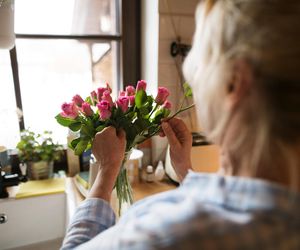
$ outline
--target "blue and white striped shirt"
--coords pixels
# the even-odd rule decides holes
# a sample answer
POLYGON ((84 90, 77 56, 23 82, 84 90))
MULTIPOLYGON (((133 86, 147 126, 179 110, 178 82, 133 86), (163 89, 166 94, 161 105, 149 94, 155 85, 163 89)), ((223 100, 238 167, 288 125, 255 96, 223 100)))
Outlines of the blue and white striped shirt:
POLYGON ((85 200, 78 209, 70 225, 63 244, 62 249, 102 249, 107 250, 111 249, 138 250, 163 249, 250 249, 285 249, 300 250, 300 195, 292 192, 282 186, 256 179, 233 177, 226 177, 213 174, 202 174, 190 172, 180 187, 175 190, 152 196, 136 203, 120 219, 115 226, 115 215, 108 203, 103 200, 94 198, 85 200))

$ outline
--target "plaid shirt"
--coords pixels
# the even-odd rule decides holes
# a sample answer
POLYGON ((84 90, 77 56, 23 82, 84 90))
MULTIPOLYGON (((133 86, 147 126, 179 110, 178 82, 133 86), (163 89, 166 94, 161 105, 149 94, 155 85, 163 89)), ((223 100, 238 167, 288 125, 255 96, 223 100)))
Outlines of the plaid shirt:
POLYGON ((225 177, 213 174, 201 174, 190 172, 178 189, 150 197, 136 203, 124 214, 115 226, 115 214, 107 203, 99 198, 88 199, 80 205, 70 225, 63 244, 62 249, 123 249, 130 250, 167 249, 253 249, 257 250, 278 249, 300 249, 300 195, 292 192, 281 186, 260 180, 234 177, 225 177))

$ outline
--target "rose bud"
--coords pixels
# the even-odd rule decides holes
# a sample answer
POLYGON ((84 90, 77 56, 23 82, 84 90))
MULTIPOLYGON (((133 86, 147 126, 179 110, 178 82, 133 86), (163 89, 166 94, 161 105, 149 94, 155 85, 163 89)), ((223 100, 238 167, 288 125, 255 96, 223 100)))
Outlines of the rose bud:
POLYGON ((94 106, 95 102, 97 102, 97 95, 96 91, 92 91, 90 94, 92 103, 93 103, 94 106))
POLYGON ((147 84, 146 81, 142 80, 141 80, 139 81, 138 81, 136 90, 139 91, 140 90, 144 90, 145 92, 147 84))
POLYGON ((113 101, 109 91, 107 90, 105 91, 104 92, 102 96, 102 100, 108 101, 111 107, 113 105, 113 101))
POLYGON ((87 116, 92 116, 93 114, 93 110, 91 108, 90 104, 86 102, 85 102, 83 103, 82 104, 82 109, 83 113, 87 116))
POLYGON ((97 100, 100 102, 102 99, 103 94, 106 90, 107 92, 107 88, 101 87, 97 89, 97 100))
POLYGON ((116 102, 118 108, 119 108, 125 113, 128 109, 129 102, 129 98, 125 96, 123 97, 119 97, 117 101, 116 102))
POLYGON ((155 97, 155 102, 160 105, 164 103, 169 95, 169 92, 167 88, 163 87, 159 87, 158 90, 158 92, 156 98, 155 97))
POLYGON ((135 88, 134 87, 130 85, 131 86, 127 86, 126 89, 126 94, 127 96, 131 96, 135 95, 135 88))
POLYGON ((120 91, 119 94, 119 96, 126 96, 126 92, 124 91, 120 91))
POLYGON ((78 107, 82 107, 81 106, 84 101, 81 96, 77 94, 78 95, 76 95, 72 98, 72 102, 75 103, 78 107))
POLYGON ((170 103, 167 99, 162 106, 162 108, 166 109, 171 110, 172 106, 171 101, 170 103))
POLYGON ((133 94, 132 96, 128 96, 129 102, 129 106, 132 107, 135 105, 135 97, 133 94))
POLYGON ((63 112, 60 113, 60 115, 67 118, 76 119, 78 115, 78 110, 75 104, 73 102, 71 103, 63 103, 61 107, 63 112))
POLYGON ((110 105, 108 101, 104 100, 101 101, 101 102, 97 104, 97 107, 99 111, 100 119, 103 120, 109 119, 111 116, 110 105))
POLYGON ((112 92, 112 90, 109 84, 110 83, 106 83, 106 90, 108 90, 111 94, 112 92))

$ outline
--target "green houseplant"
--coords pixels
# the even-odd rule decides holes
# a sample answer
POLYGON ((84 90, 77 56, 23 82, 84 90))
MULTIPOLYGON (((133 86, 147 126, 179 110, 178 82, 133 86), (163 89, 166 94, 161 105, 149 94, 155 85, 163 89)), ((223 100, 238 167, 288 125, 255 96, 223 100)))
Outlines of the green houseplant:
POLYGON ((20 161, 27 164, 27 171, 29 179, 46 179, 52 177, 53 173, 53 162, 60 159, 62 155, 63 146, 54 142, 52 138, 52 132, 46 131, 41 134, 36 134, 29 130, 23 130, 21 133, 21 138, 18 144, 17 143, 18 154, 20 161))

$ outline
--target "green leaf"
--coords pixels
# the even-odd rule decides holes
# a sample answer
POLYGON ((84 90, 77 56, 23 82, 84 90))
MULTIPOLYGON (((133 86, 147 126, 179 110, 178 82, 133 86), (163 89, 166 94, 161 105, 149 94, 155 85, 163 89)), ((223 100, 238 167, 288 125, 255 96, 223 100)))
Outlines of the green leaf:
POLYGON ((147 128, 151 126, 151 122, 149 120, 145 119, 138 119, 134 122, 134 126, 139 133, 143 131, 149 129, 147 128))
POLYGON ((95 130, 97 131, 95 132, 100 132, 107 126, 103 125, 98 126, 95 130))
POLYGON ((75 150, 76 147, 79 142, 80 142, 81 138, 77 138, 73 140, 68 144, 68 147, 73 150, 75 150))
POLYGON ((147 95, 145 91, 144 90, 140 90, 136 93, 135 98, 135 104, 138 109, 139 109, 144 106, 147 102, 147 95))
POLYGON ((167 118, 171 112, 169 109, 164 109, 164 115, 163 113, 164 118, 167 118))
POLYGON ((71 130, 75 132, 79 130, 80 130, 81 126, 81 122, 76 122, 69 125, 70 130, 71 130))
POLYGON ((159 109, 154 113, 154 117, 152 118, 152 122, 155 124, 159 124, 161 123, 161 119, 165 117, 164 115, 165 113, 165 109, 159 109))
POLYGON ((68 127, 73 123, 76 123, 77 121, 73 119, 69 118, 63 117, 59 114, 55 117, 58 123, 63 126, 68 127))
POLYGON ((188 83, 184 83, 183 85, 185 98, 186 97, 192 97, 193 95, 192 90, 188 83))
POLYGON ((76 146, 74 151, 75 153, 75 155, 81 155, 86 149, 88 145, 89 141, 90 140, 81 138, 79 142, 76 146))
POLYGON ((95 134, 94 128, 93 127, 88 125, 89 124, 82 124, 81 131, 80 130, 81 134, 82 134, 89 137, 93 138, 95 134))
POLYGON ((93 103, 90 96, 88 96, 85 100, 85 102, 90 103, 88 104, 93 105, 93 103))
POLYGON ((139 110, 140 117, 141 116, 143 117, 149 114, 149 111, 147 107, 141 107, 139 110))

